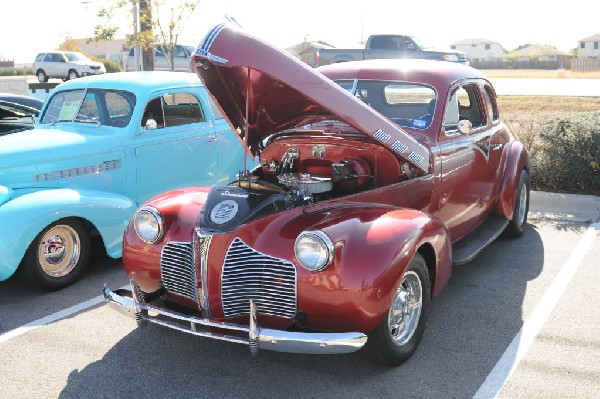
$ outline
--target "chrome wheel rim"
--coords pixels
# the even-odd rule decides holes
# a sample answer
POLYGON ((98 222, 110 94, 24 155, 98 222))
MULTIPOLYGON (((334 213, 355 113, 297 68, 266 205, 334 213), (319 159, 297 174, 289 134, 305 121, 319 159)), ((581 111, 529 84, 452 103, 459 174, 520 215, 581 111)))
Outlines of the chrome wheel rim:
POLYGON ((388 324, 389 330, 393 343, 398 346, 403 346, 412 338, 418 326, 422 308, 422 295, 423 291, 421 281, 417 273, 408 270, 405 274, 388 313, 388 324))
POLYGON ((44 80, 45 80, 45 74, 43 72, 39 72, 38 75, 38 79, 40 82, 44 80))
POLYGON ((65 225, 56 225, 51 228, 44 234, 39 243, 38 248, 38 257, 41 268, 47 275, 55 278, 64 276, 70 273, 75 267, 79 261, 81 252, 80 249, 81 244, 79 235, 71 226, 65 225))
POLYGON ((527 200, 527 190, 525 185, 522 185, 519 200, 519 225, 523 225, 525 221, 526 214, 527 200))
POLYGON ((72 70, 69 74, 69 78, 70 80, 78 78, 77 77, 77 73, 73 71, 72 70))

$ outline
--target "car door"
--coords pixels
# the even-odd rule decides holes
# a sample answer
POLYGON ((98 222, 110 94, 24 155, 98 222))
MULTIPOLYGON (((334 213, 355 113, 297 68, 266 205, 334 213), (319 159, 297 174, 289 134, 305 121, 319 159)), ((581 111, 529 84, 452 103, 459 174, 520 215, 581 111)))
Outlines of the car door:
POLYGON ((55 53, 47 53, 44 62, 44 69, 48 77, 57 77, 59 74, 59 69, 58 65, 60 65, 60 61, 62 58, 61 54, 55 53))
POLYGON ((369 43, 369 47, 364 50, 364 59, 385 59, 390 58, 392 48, 395 44, 394 39, 394 35, 377 35, 372 37, 369 43))
POLYGON ((438 216, 444 220, 451 233, 452 240, 457 241, 477 226, 487 214, 490 204, 490 200, 494 187, 494 177, 496 173, 497 163, 490 161, 490 144, 495 130, 490 128, 489 119, 481 87, 477 82, 472 80, 452 87, 446 106, 443 131, 440 135, 441 185, 439 212, 438 216))
POLYGON ((138 132, 133 141, 136 170, 136 190, 135 197, 138 204, 161 192, 187 186, 211 186, 218 177, 218 144, 214 123, 206 118, 207 114, 199 99, 198 89, 192 88, 160 93, 148 99, 144 105, 144 114, 138 122, 138 132))

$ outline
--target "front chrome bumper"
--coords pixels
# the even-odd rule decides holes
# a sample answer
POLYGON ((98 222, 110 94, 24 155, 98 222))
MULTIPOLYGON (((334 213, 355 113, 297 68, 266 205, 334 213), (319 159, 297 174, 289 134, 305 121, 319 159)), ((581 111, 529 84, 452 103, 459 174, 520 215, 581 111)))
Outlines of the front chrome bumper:
POLYGON ((254 302, 250 301, 250 326, 244 326, 230 323, 218 322, 191 316, 161 308, 141 302, 134 294, 135 290, 123 289, 112 291, 105 286, 103 292, 106 301, 115 309, 126 315, 136 319, 140 327, 149 322, 153 323, 198 336, 248 345, 253 356, 261 349, 292 353, 315 354, 338 354, 354 352, 360 349, 367 341, 367 336, 361 332, 338 333, 316 333, 292 332, 262 328, 258 324, 258 309, 254 302), (244 334, 249 338, 210 331, 216 329, 244 334))

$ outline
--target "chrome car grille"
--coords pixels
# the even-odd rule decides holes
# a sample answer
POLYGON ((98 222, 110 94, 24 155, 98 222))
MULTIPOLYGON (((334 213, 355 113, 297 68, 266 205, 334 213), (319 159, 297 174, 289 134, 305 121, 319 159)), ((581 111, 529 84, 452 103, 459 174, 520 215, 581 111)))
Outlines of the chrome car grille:
POLYGON ((293 318, 296 313, 296 270, 294 265, 288 261, 263 254, 250 247, 237 237, 231 244, 227 252, 223 268, 221 293, 222 297, 222 305, 225 317, 232 317, 249 314, 249 303, 251 299, 257 304, 259 314, 263 314, 288 318, 293 318))
POLYGON ((177 294, 192 300, 198 303, 198 294, 197 281, 193 256, 193 247, 191 242, 168 242, 163 248, 161 258, 161 269, 162 281, 166 290, 171 293, 177 294))

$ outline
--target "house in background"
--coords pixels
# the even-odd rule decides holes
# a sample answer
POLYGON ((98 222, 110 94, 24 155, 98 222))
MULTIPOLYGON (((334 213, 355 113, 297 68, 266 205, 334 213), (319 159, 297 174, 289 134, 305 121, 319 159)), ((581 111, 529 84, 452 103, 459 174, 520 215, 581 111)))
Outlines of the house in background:
POLYGON ((476 39, 466 39, 451 44, 452 49, 463 51, 467 53, 468 57, 471 62, 486 61, 497 61, 506 51, 501 44, 487 39, 478 38, 476 39))
POLYGON ((109 41, 90 41, 86 39, 74 39, 75 44, 80 50, 80 51, 88 56, 100 59, 107 59, 119 63, 122 67, 124 58, 128 56, 129 50, 127 43, 127 39, 123 38, 124 39, 117 39, 109 41))
POLYGON ((559 51, 555 46, 534 44, 536 45, 526 44, 502 56, 501 58, 503 62, 517 68, 538 69, 554 69, 569 68, 571 56, 566 53, 559 51))
POLYGON ((600 58, 600 33, 589 37, 585 38, 579 40, 578 53, 579 58, 600 58))

